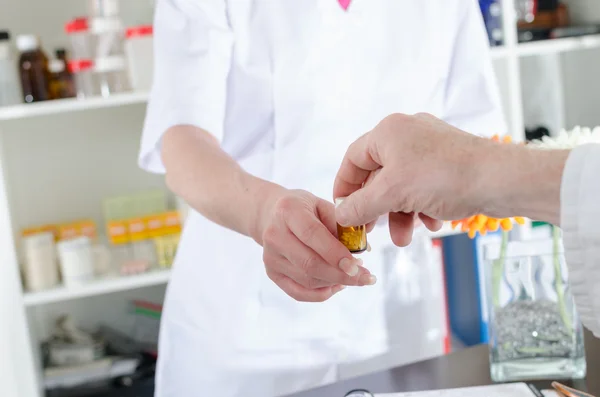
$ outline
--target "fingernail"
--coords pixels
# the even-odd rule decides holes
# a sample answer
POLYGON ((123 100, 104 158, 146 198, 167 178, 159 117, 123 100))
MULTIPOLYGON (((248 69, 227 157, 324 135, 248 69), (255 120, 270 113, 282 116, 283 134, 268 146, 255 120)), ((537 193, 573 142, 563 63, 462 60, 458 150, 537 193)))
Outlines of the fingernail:
POLYGON ((338 293, 346 288, 344 285, 339 285, 332 287, 332 292, 333 294, 337 294, 338 293))
POLYGON ((348 209, 347 211, 346 206, 341 206, 336 209, 336 219, 338 223, 342 226, 348 226, 347 219, 348 221, 349 216, 348 209))
POLYGON ((370 244, 367 242, 367 252, 371 252, 371 248, 372 249, 370 244))
POLYGON ((348 275, 352 277, 356 276, 358 274, 359 268, 355 262, 347 258, 343 258, 340 262, 339 265, 340 269, 341 269, 348 275))
POLYGON ((377 282, 377 278, 373 275, 370 274, 361 276, 359 281, 361 285, 373 285, 377 282))

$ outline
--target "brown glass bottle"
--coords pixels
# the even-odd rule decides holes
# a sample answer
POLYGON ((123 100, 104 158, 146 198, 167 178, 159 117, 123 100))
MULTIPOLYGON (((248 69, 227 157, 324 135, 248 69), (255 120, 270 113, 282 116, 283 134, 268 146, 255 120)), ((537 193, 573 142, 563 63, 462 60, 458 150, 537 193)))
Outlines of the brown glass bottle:
POLYGON ((63 60, 58 59, 54 59, 49 62, 49 68, 51 77, 49 89, 51 98, 54 99, 72 98, 76 96, 72 75, 68 70, 63 60))
MULTIPOLYGON (((337 224, 338 239, 351 253, 356 254, 366 251, 368 247, 366 225, 355 226, 347 227, 337 224)), ((335 203, 336 207, 341 204, 344 199, 342 198, 336 198, 335 203)))
POLYGON ((50 74, 48 70, 48 60, 46 56, 40 48, 39 41, 35 35, 24 35, 17 38, 17 47, 21 53, 19 61, 19 66, 24 102, 29 103, 43 101, 51 99, 49 87, 50 81, 50 74))

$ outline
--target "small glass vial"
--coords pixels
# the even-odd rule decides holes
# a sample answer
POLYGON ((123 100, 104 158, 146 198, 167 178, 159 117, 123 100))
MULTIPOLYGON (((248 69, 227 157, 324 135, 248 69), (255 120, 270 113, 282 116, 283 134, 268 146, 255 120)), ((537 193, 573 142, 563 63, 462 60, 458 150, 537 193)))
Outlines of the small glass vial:
MULTIPOLYGON (((344 227, 338 224, 337 225, 338 240, 352 253, 356 254, 366 251, 368 246, 367 239, 366 225, 344 227)), ((344 199, 342 198, 336 198, 335 203, 336 207, 342 203, 344 199)))

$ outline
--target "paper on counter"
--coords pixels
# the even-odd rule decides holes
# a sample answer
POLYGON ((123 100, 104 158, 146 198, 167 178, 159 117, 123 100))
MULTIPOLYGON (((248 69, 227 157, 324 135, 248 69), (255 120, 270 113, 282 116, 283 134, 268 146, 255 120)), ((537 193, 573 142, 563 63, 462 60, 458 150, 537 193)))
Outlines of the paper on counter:
POLYGON ((386 394, 375 394, 375 397, 535 397, 536 395, 526 384, 522 383, 514 383, 516 384, 497 385, 477 387, 453 389, 419 392, 398 393, 386 394))

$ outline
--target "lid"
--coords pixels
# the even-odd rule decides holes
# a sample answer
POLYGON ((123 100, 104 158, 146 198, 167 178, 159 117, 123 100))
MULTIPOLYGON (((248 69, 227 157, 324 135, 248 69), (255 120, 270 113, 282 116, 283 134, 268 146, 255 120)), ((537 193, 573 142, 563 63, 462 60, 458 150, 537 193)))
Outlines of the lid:
POLYGON ((153 26, 151 25, 143 25, 141 26, 131 27, 126 30, 126 37, 129 39, 139 37, 152 36, 153 34, 153 26))
POLYGON ((112 57, 97 58, 94 63, 95 64, 94 71, 98 73, 121 71, 125 70, 126 66, 126 62, 124 56, 110 56, 112 57))
POLYGON ((36 51, 39 47, 39 41, 36 35, 28 34, 26 35, 21 35, 17 36, 16 43, 17 47, 19 51, 23 52, 36 51))
POLYGON ((77 18, 65 24, 65 32, 68 34, 87 32, 89 29, 88 19, 83 17, 81 18, 77 18))
POLYGON ((10 40, 10 35, 9 31, 3 30, 5 31, 0 31, 0 41, 3 41, 10 40))
POLYGON ((121 32, 123 30, 123 26, 120 19, 113 17, 108 18, 93 18, 91 21, 90 26, 92 33, 96 34, 111 33, 121 32))
POLYGON ((83 59, 81 60, 72 60, 68 62, 68 68, 71 73, 76 73, 91 70, 93 66, 93 62, 91 60, 83 59))
POLYGON ((60 73, 64 71, 65 69, 65 65, 63 61, 59 59, 53 59, 48 63, 48 68, 51 73, 60 73))
POLYGON ((55 54, 56 58, 66 58, 67 56, 67 50, 63 48, 59 48, 55 49, 55 54))

